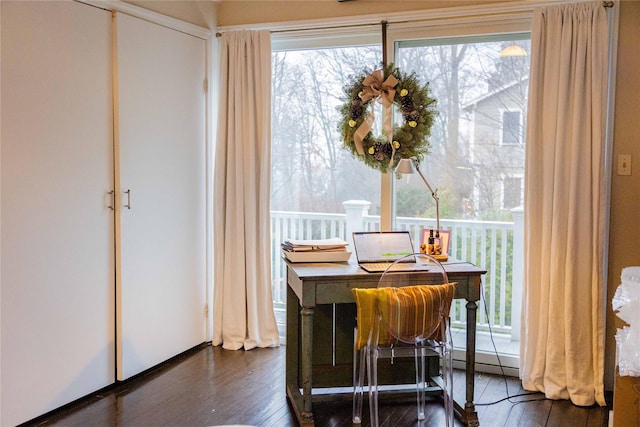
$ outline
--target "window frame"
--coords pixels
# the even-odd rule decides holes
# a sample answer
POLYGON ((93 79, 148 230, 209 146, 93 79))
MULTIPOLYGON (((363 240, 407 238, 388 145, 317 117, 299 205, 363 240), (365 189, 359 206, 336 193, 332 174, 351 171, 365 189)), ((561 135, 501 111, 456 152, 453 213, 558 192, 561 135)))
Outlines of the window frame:
MULTIPOLYGON (((392 23, 387 30, 386 43, 382 43, 381 33, 379 24, 342 31, 336 28, 314 29, 300 32, 296 31, 276 33, 272 33, 272 50, 283 50, 344 46, 355 46, 380 42, 386 50, 387 63, 393 63, 396 54, 397 42, 424 39, 433 39, 443 43, 448 38, 452 39, 486 37, 523 34, 530 38, 533 5, 527 7, 501 14, 504 8, 492 7, 491 10, 499 11, 494 15, 482 13, 473 16, 474 10, 489 9, 469 7, 465 8, 450 8, 454 16, 446 16, 446 12, 431 14, 434 18, 402 23, 392 23), (466 8, 467 12, 460 11, 466 8)), ((394 192, 394 183, 393 174, 380 174, 381 195, 380 230, 391 230, 395 221, 394 192)), ((518 375, 519 357, 505 354, 500 355, 500 368, 496 363, 496 354, 478 353, 475 361, 483 367, 479 371, 518 375)), ((457 367, 464 367, 464 350, 454 350, 457 367)), ((416 19, 416 15, 404 13, 404 20, 416 19)), ((425 15, 432 11, 425 11, 425 15)))

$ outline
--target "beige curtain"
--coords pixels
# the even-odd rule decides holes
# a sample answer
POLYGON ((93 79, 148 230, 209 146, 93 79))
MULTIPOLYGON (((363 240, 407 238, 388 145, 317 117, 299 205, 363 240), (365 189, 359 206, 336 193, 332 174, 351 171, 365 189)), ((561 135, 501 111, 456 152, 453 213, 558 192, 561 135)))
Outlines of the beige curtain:
POLYGON ((604 394, 603 245, 605 210, 605 136, 608 29, 605 9, 599 1, 535 9, 531 45, 531 78, 527 130, 525 216, 525 273, 520 373, 524 389, 541 391, 550 399, 570 399, 575 405, 605 405, 604 394))
POLYGON ((272 304, 270 250, 270 106, 271 98, 271 41, 269 31, 233 31, 224 33, 220 39, 220 63, 219 114, 215 158, 214 183, 214 269, 213 344, 232 350, 279 345, 279 337, 272 304))

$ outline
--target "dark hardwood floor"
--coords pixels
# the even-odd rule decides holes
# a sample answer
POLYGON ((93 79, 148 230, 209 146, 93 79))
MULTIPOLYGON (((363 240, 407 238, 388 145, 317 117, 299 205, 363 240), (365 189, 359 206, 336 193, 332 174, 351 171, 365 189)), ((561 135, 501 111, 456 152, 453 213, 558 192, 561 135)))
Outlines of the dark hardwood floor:
MULTIPOLYGON (((285 347, 244 351, 228 351, 218 347, 204 346, 177 358, 130 381, 122 383, 33 421, 29 425, 42 426, 209 426, 239 424, 263 427, 285 427, 297 425, 285 395, 285 347)), ((513 398, 490 405, 481 405, 506 398, 506 385, 511 396, 524 392, 516 378, 505 378, 477 373, 475 398, 481 426, 520 426, 606 427, 609 409, 598 407, 583 408, 574 406, 570 402, 545 400, 538 394, 513 398)), ((404 401, 389 403, 381 400, 380 417, 382 426, 444 426, 442 405, 436 400, 428 405, 427 419, 419 423, 416 419, 413 397, 404 401)), ((316 426, 351 426, 351 399, 346 398, 337 402, 322 401, 314 404, 316 426)), ((464 376, 461 370, 454 380, 456 400, 464 395, 464 376)), ((363 427, 369 426, 368 408, 365 403, 363 427)), ((455 426, 463 426, 458 420, 455 426)))

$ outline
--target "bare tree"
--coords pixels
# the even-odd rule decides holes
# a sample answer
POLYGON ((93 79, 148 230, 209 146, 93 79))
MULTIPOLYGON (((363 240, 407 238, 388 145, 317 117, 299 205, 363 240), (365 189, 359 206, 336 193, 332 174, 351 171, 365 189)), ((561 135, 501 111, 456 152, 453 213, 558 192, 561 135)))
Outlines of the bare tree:
POLYGON ((350 198, 364 198, 372 193, 371 183, 380 180, 369 177, 354 178, 352 174, 354 170, 366 171, 368 175, 375 175, 375 171, 367 171, 363 168, 353 167, 354 159, 343 149, 337 125, 340 119, 338 108, 342 101, 343 87, 350 75, 354 74, 365 62, 376 62, 380 54, 380 46, 369 46, 360 48, 323 49, 298 52, 294 55, 274 54, 274 71, 274 99, 273 128, 282 125, 286 131, 273 133, 272 142, 274 157, 283 161, 278 164, 278 169, 288 168, 288 172, 278 174, 280 182, 272 184, 272 205, 277 206, 289 205, 293 203, 282 203, 287 195, 289 202, 295 198, 295 209, 313 211, 343 211, 342 202, 350 198), (276 73, 289 73, 283 77, 275 77, 276 73), (297 162, 289 161, 295 156, 297 162), (288 80, 288 86, 282 80, 288 80))

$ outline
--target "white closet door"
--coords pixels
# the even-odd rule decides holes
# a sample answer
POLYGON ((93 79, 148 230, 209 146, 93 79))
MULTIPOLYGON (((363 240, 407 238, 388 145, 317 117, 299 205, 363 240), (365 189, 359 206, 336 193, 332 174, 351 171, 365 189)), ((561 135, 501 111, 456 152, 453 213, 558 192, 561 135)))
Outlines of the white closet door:
POLYGON ((1 115, 1 413, 0 425, 7 426, 24 422, 110 384, 115 381, 115 346, 113 217, 108 192, 113 189, 112 134, 111 16, 109 12, 75 2, 20 2, 2 1, 1 5, 1 115))
POLYGON ((205 74, 205 41, 128 15, 117 14, 119 99, 118 103, 120 191, 121 202, 119 252, 120 262, 117 298, 118 334, 118 379, 125 379, 205 341, 205 96, 203 85, 205 74))

